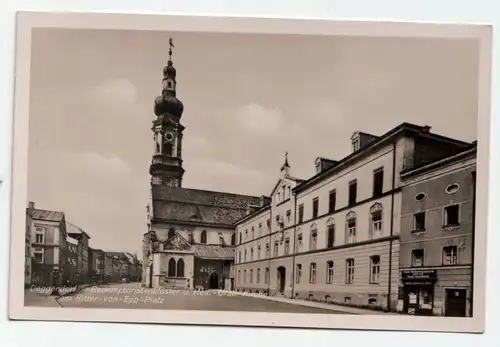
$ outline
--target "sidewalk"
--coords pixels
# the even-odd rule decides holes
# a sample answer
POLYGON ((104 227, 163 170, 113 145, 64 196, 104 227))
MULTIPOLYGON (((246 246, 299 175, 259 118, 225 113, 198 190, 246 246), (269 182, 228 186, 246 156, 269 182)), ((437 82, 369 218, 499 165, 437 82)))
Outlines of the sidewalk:
POLYGON ((290 304, 323 309, 328 310, 353 314, 378 315, 383 315, 396 314, 392 313, 374 310, 358 308, 320 302, 309 301, 300 299, 293 299, 281 297, 277 297, 245 293, 241 292, 222 290, 218 290, 218 292, 222 292, 233 295, 236 294, 236 295, 245 296, 261 299, 290 304))
POLYGON ((25 289, 24 294, 24 300, 25 306, 49 307, 57 307, 57 308, 61 307, 57 301, 58 296, 36 292, 29 289, 25 289))

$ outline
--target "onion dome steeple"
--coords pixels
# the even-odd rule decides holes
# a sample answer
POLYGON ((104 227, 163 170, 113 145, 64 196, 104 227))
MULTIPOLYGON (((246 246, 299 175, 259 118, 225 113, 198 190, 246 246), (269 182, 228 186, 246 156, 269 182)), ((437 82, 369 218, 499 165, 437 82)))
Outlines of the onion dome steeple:
POLYGON ((174 121, 178 122, 182 115, 184 108, 183 104, 176 96, 176 71, 172 61, 172 48, 174 47, 172 39, 170 37, 169 44, 169 60, 163 70, 163 82, 162 95, 156 98, 155 101, 154 111, 157 116, 163 116, 163 119, 171 119, 174 121))

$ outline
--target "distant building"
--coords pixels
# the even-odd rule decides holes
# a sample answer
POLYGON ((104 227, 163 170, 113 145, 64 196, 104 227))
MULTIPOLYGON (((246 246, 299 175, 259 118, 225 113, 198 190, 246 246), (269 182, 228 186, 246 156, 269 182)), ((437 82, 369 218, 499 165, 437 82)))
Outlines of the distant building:
POLYGON ((399 309, 405 313, 413 315, 431 315, 469 317, 472 315, 472 285, 474 234, 476 157, 476 146, 452 156, 448 156, 405 171, 400 175, 403 181, 401 219, 400 248, 400 260, 399 264, 401 275, 399 309))
POLYGON ((89 243, 90 237, 84 230, 73 224, 69 222, 66 222, 67 231, 69 236, 77 240, 78 240, 78 262, 77 277, 79 283, 91 283, 91 278, 89 272, 89 243))
POLYGON ((113 256, 108 254, 107 252, 104 252, 104 279, 103 277, 104 283, 108 283, 112 282, 113 270, 113 256))
POLYGON ((236 231, 239 236, 236 252, 236 290, 263 292, 272 295, 337 303, 393 311, 397 311, 399 274, 398 268, 400 249, 399 241, 402 200, 403 174, 409 170, 434 161, 439 158, 456 154, 470 148, 472 144, 431 133, 429 127, 404 123, 380 136, 357 132, 351 137, 352 153, 339 160, 318 158, 315 163, 316 175, 306 180, 300 180, 290 175, 290 168, 287 159, 282 167, 279 179, 271 193, 272 203, 244 217, 236 223, 236 231))
POLYGON ((66 279, 70 282, 71 285, 77 285, 78 257, 78 240, 75 239, 69 236, 68 235, 66 239, 68 248, 68 275, 66 279))
POLYGON ((104 282, 105 280, 105 253, 103 250, 99 249, 93 249, 93 267, 95 272, 96 280, 96 281, 100 282, 104 282))
POLYGON ((25 269, 24 273, 25 283, 25 287, 29 287, 31 285, 32 269, 32 263, 31 236, 32 220, 31 215, 27 208, 26 215, 26 219, 25 242, 25 269))
POLYGON ((67 260, 66 227, 65 216, 63 212, 39 209, 35 208, 34 202, 30 202, 26 212, 29 214, 27 229, 31 232, 30 239, 33 259, 31 283, 34 285, 57 286, 63 285, 69 274, 70 269, 67 265, 67 260))
POLYGON ((170 49, 170 57, 164 70, 162 95, 155 99, 154 111, 157 117, 152 124, 154 152, 150 167, 151 182, 150 201, 148 207, 148 229, 143 240, 143 262, 142 277, 143 285, 148 287, 199 288, 222 288, 231 289, 233 285, 233 272, 235 235, 233 223, 246 215, 248 208, 259 208, 264 200, 259 197, 193 189, 183 188, 182 183, 183 176, 182 143, 184 127, 180 122, 184 107, 182 103, 176 96, 177 89, 176 72, 172 62, 170 49))

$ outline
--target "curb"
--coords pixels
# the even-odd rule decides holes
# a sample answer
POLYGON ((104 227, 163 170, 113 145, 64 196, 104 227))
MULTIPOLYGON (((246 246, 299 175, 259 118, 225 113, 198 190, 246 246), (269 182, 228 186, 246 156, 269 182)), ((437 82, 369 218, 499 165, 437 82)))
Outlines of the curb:
POLYGON ((369 315, 388 315, 392 313, 373 310, 354 308, 339 305, 314 302, 298 299, 280 298, 263 295, 256 295, 246 294, 242 292, 220 290, 221 292, 232 293, 237 295, 263 299, 278 302, 308 307, 325 309, 326 310, 341 312, 345 313, 358 315, 362 314, 369 315))

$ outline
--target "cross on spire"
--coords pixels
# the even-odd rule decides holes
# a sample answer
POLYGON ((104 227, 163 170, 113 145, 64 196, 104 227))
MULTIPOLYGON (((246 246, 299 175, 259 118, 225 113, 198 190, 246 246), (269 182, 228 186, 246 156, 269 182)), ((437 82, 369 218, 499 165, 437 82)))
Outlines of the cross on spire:
POLYGON ((281 170, 286 169, 284 168, 288 168, 290 167, 288 161, 288 151, 285 151, 285 161, 282 167, 281 166, 281 170))
POLYGON ((173 43, 173 39, 171 38, 169 38, 169 60, 171 60, 172 54, 172 48, 174 48, 175 47, 173 43))

